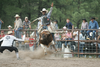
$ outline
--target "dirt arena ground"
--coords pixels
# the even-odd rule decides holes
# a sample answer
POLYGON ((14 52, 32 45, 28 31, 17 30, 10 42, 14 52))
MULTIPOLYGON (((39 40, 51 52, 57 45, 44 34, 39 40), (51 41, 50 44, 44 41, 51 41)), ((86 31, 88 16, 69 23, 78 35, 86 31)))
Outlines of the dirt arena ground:
POLYGON ((3 54, 0 53, 0 67, 99 67, 100 65, 100 59, 96 58, 69 58, 65 59, 61 57, 55 57, 54 53, 53 55, 52 52, 48 51, 48 55, 45 56, 43 53, 43 50, 41 49, 33 52, 27 51, 19 51, 20 57, 22 59, 18 60, 17 61, 16 56, 14 52, 10 52, 6 50, 5 50, 3 54))

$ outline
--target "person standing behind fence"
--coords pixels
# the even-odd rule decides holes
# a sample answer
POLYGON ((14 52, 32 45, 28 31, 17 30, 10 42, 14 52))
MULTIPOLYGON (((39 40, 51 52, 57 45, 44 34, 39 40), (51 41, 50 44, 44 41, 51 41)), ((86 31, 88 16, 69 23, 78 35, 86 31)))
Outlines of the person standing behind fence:
MULTIPOLYGON (((92 17, 90 22, 89 23, 89 27, 87 28, 92 29, 99 29, 99 27, 98 22, 94 19, 96 18, 92 17)), ((86 39, 90 39, 90 32, 94 32, 93 33, 92 39, 95 39, 95 34, 96 30, 91 30, 87 31, 88 38, 86 39)))
POLYGON ((17 38, 21 38, 21 31, 23 28, 22 20, 21 20, 19 15, 17 13, 15 16, 16 20, 15 21, 15 26, 14 24, 15 28, 14 26, 15 35, 17 38))
POLYGON ((66 25, 67 29, 73 29, 74 27, 72 23, 71 24, 70 19, 66 19, 66 23, 67 21, 66 25))
MULTIPOLYGON (((86 19, 82 19, 83 21, 81 27, 81 29, 88 29, 88 23, 86 19)), ((86 30, 84 31, 85 30, 81 30, 82 35, 85 35, 86 34, 86 30)))
MULTIPOLYGON (((79 47, 80 53, 83 53, 83 49, 85 45, 85 42, 80 41, 80 43, 79 47)), ((84 38, 81 32, 79 35, 79 39, 81 40, 85 40, 85 36, 84 38)), ((83 57, 83 54, 79 55, 82 57, 83 57)))
POLYGON ((14 31, 10 30, 12 29, 12 26, 10 24, 8 27, 8 30, 13 32, 13 36, 14 35, 14 31))
POLYGON ((33 35, 30 35, 29 41, 29 45, 30 51, 33 51, 34 49, 34 40, 33 35))
POLYGON ((1 28, 2 23, 4 23, 0 18, 0 30, 1 28))
POLYGON ((0 39, 5 36, 4 31, 1 31, 0 38, 0 39))
POLYGON ((56 20, 54 20, 54 24, 56 31, 58 28, 58 23, 57 25, 58 21, 56 20))
MULTIPOLYGON (((79 35, 77 30, 76 30, 73 33, 74 40, 78 40, 78 35, 79 35)), ((76 45, 76 50, 78 50, 78 41, 75 41, 76 44, 75 45, 76 45)), ((77 27, 74 28, 77 29, 77 27)), ((77 52, 77 51, 76 52, 77 52)))
MULTIPOLYGON (((69 29, 68 32, 66 34, 66 39, 64 40, 72 40, 72 33, 69 29)), ((68 45, 70 49, 73 49, 71 43, 71 41, 65 41, 65 46, 67 47, 68 45)))
POLYGON ((31 23, 28 19, 28 17, 25 17, 25 21, 23 21, 23 28, 26 29, 31 29, 31 23))
POLYGON ((62 48, 61 41, 57 41, 57 40, 61 40, 60 35, 56 30, 56 33, 54 35, 56 44, 55 47, 58 48, 59 51, 61 51, 61 46, 62 48))

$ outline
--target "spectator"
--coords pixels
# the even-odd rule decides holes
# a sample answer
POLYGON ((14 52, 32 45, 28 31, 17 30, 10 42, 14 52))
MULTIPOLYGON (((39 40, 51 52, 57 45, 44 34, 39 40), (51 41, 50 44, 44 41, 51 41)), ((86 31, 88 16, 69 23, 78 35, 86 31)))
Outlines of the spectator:
MULTIPOLYGON (((5 35, 3 30, 2 32, 1 30, 0 39, 4 37, 5 35)), ((2 42, 1 40, 0 44, 1 46, 2 42)))
MULTIPOLYGON (((87 28, 92 29, 99 29, 99 27, 98 22, 94 19, 96 18, 91 18, 91 21, 89 23, 89 27, 87 28)), ((88 38, 86 39, 90 39, 90 34, 89 36, 90 32, 93 32, 93 34, 92 38, 95 39, 95 34, 96 30, 90 30, 88 31, 87 32, 88 38)))
POLYGON ((33 39, 34 41, 33 35, 30 35, 29 41, 29 45, 30 51, 33 51, 34 49, 34 43, 33 39))
POLYGON ((38 23, 38 27, 37 25, 38 29, 42 26, 42 23, 41 18, 37 19, 39 20, 38 23))
MULTIPOLYGON (((64 40, 66 39, 66 32, 65 30, 61 36, 61 39, 64 40)), ((63 43, 65 43, 65 41, 60 42, 63 43)), ((63 44, 63 46, 64 46, 64 45, 63 44)))
POLYGON ((0 30, 1 28, 2 23, 4 23, 0 18, 0 30))
MULTIPOLYGON (((98 40, 100 40, 100 28, 99 26, 98 35, 98 40)), ((99 52, 100 53, 100 42, 98 42, 99 52)), ((100 59, 100 54, 99 56, 100 59)))
MULTIPOLYGON (((65 40, 72 40, 72 34, 70 30, 67 31, 69 32, 67 32, 65 40)), ((67 46, 67 45, 71 47, 71 42, 69 41, 65 41, 65 46, 67 46)))
POLYGON ((65 25, 63 28, 63 31, 66 31, 67 34, 67 29, 65 25))
POLYGON ((58 50, 61 51, 62 46, 60 41, 56 41, 61 39, 60 36, 60 35, 57 31, 54 35, 55 38, 56 48, 58 47, 58 50))
POLYGON ((82 19, 83 21, 81 27, 81 29, 88 29, 88 23, 86 19, 82 19))
POLYGON ((62 36, 62 40, 65 40, 66 38, 66 32, 63 32, 62 36))
POLYGON ((73 29, 74 27, 70 21, 71 20, 67 19, 66 20, 67 24, 66 22, 66 27, 69 29, 73 29))
POLYGON ((12 26, 10 25, 9 24, 8 29, 11 30, 12 26))
MULTIPOLYGON (((78 31, 76 29, 73 34, 74 38, 74 40, 78 40, 78 31)), ((77 29, 77 27, 74 28, 77 29)), ((74 41, 77 42, 79 41, 74 41)))
POLYGON ((12 36, 13 34, 14 36, 14 31, 10 30, 12 29, 12 26, 10 24, 8 27, 9 31, 11 31, 13 32, 12 34, 12 36))
POLYGON ((1 31, 0 38, 0 39, 5 36, 4 31, 1 31))
POLYGON ((28 19, 28 17, 25 17, 25 21, 23 21, 23 28, 26 29, 31 29, 31 23, 28 19))
MULTIPOLYGON (((78 31, 76 30, 73 33, 74 40, 78 40, 78 31)), ((76 48, 78 48, 78 41, 75 41, 76 44, 76 48)), ((74 28, 77 29, 77 27, 74 28)), ((77 49, 76 50, 77 50, 77 49)))
POLYGON ((29 35, 27 33, 25 39, 25 44, 27 50, 29 47, 29 35))
POLYGON ((16 20, 15 21, 15 25, 14 29, 15 31, 15 35, 17 38, 21 38, 21 30, 23 29, 22 26, 23 28, 22 21, 23 20, 21 20, 19 15, 17 13, 15 16, 16 20))
POLYGON ((54 20, 54 24, 56 31, 58 28, 58 23, 57 25, 58 21, 56 20, 54 20))
MULTIPOLYGON (((79 48, 81 49, 79 49, 81 53, 83 53, 83 49, 85 44, 85 42, 81 42, 80 40, 80 43, 79 48)), ((84 38, 83 35, 80 33, 79 39, 81 40, 85 40, 85 36, 84 38)), ((82 57, 83 57, 83 54, 79 55, 82 57)))
MULTIPOLYGON (((81 27, 81 29, 88 29, 88 23, 86 19, 82 19, 83 21, 81 27)), ((83 35, 83 37, 86 33, 86 30, 81 30, 81 32, 83 35)))

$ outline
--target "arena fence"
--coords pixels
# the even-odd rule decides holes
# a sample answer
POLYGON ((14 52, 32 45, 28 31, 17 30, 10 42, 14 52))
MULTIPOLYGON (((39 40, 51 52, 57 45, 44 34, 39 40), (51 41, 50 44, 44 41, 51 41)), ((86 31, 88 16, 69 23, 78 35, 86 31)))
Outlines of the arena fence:
MULTIPOLYGON (((65 44, 66 41, 67 45, 68 46, 63 46, 69 48, 70 50, 70 52, 68 52, 62 51, 64 52, 60 51, 57 53, 61 54, 72 54, 74 58, 75 57, 91 57, 89 58, 95 57, 93 58, 97 57, 95 58, 99 57, 100 53, 100 44, 99 46, 100 42, 99 33, 100 33, 99 29, 91 29, 91 30, 92 32, 93 30, 96 31, 95 34, 95 38, 93 38, 93 33, 90 32, 89 35, 90 33, 90 39, 87 39, 87 35, 88 37, 87 32, 88 30, 89 32, 90 29, 86 30, 88 29, 81 30, 83 29, 77 29, 69 30, 71 29, 68 30, 64 30, 60 29, 56 31, 55 34, 58 33, 60 34, 60 36, 64 34, 65 33, 67 32, 65 31, 71 31, 72 35, 75 31, 78 31, 78 36, 77 34, 78 39, 76 40, 74 40, 74 36, 75 37, 74 35, 71 40, 63 40, 62 38, 59 40, 56 41, 61 43, 62 44, 60 45, 65 44), (81 31, 84 38, 85 36, 85 39, 84 40, 80 39, 80 33, 81 31), (86 44, 81 44, 83 42, 86 44)), ((25 44, 24 47, 22 46, 18 49, 22 48, 25 49, 23 48, 29 49, 29 44, 30 42, 28 38, 31 36, 29 35, 33 35, 34 41, 33 39, 34 43, 34 48, 36 49, 38 46, 38 41, 39 35, 37 34, 37 30, 35 29, 23 29, 25 30, 21 30, 21 38, 23 38, 23 35, 26 35, 26 42, 23 44, 25 44)), ((4 35, 6 35, 9 30, 7 29, 2 29, 0 30, 1 32, 0 38, 4 37, 3 36, 2 30, 3 32, 4 30, 4 35)), ((15 34, 13 30, 12 29, 13 32, 13 36, 15 34)), ((17 46, 16 43, 15 46, 17 46)), ((62 48, 61 46, 60 48, 62 48)))

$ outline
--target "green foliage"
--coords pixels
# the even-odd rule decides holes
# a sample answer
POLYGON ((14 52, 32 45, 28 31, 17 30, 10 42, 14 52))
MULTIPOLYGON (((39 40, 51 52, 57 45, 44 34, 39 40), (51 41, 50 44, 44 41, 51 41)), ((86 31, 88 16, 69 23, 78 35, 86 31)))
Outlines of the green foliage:
MULTIPOLYGON (((98 22, 100 21, 99 18, 100 18, 99 14, 100 16, 100 6, 99 8, 100 4, 99 5, 100 1, 100 0, 8 0, 10 1, 6 0, 0 0, 0 18, 4 21, 4 25, 3 23, 2 26, 3 30, 5 27, 6 29, 9 24, 13 26, 14 26, 14 22, 15 18, 14 19, 15 14, 19 14, 20 15, 22 20, 24 20, 25 17, 28 16, 30 21, 31 21, 41 16, 41 12, 39 12, 43 9, 41 8, 45 8, 49 10, 50 10, 51 3, 52 3, 53 1, 54 5, 52 13, 51 18, 52 21, 56 19, 57 21, 58 19, 58 22, 59 28, 63 28, 61 27, 65 26, 66 22, 66 19, 69 18, 72 23, 76 28, 76 25, 79 29, 80 28, 82 21, 83 18, 86 18, 89 23, 91 17, 95 17, 98 22)), ((32 24, 32 27, 34 30, 37 26, 37 22, 39 21, 36 21, 36 22, 32 24)))

